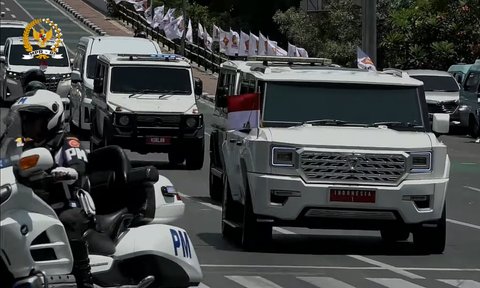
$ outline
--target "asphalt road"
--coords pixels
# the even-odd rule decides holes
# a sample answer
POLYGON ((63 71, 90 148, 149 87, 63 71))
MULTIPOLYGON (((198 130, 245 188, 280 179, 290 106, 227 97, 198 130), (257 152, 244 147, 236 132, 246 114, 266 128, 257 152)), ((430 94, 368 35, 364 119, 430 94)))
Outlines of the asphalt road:
MULTIPOLYGON (((473 143, 473 139, 458 135, 448 135, 441 138, 448 146, 452 164, 447 203, 447 246, 443 255, 416 255, 411 240, 387 247, 382 244, 379 233, 359 231, 311 230, 298 228, 275 228, 274 243, 269 250, 261 253, 244 252, 235 245, 222 239, 221 232, 221 209, 219 203, 211 202, 208 196, 208 153, 205 152, 204 170, 198 171, 184 170, 180 167, 169 167, 166 163, 166 158, 163 154, 141 155, 128 152, 129 157, 138 164, 149 164, 153 161, 161 170, 162 174, 168 177, 182 194, 187 207, 184 218, 173 224, 187 229, 193 242, 204 273, 204 280, 200 287, 223 288, 249 287, 264 288, 296 287, 349 288, 376 288, 380 287, 401 288, 446 288, 451 287, 480 288, 480 144, 473 143)), ((56 9, 44 9, 50 5, 43 0, 16 0, 35 17, 49 17, 61 26, 70 47, 80 36, 88 34, 81 25, 75 23, 56 9)), ((207 131, 206 137, 208 146, 212 108, 209 103, 201 101, 199 107, 206 117, 207 131)), ((3 117, 7 111, 3 108, 0 113, 3 117)))

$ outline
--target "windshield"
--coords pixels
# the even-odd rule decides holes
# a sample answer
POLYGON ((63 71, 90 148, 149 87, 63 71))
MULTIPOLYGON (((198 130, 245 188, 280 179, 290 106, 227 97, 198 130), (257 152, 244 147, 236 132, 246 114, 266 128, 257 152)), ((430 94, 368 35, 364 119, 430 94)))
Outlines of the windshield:
POLYGON ((112 93, 134 93, 144 91, 150 91, 153 93, 166 93, 173 92, 190 95, 192 93, 190 71, 185 68, 180 68, 160 66, 150 66, 134 67, 130 66, 128 67, 114 67, 112 71, 110 89, 112 93))
MULTIPOLYGON (((27 55, 28 54, 23 45, 12 45, 9 52, 8 61, 10 65, 35 66, 40 66, 41 62, 45 61, 48 66, 62 67, 66 67, 70 66, 67 53, 65 47, 61 46, 58 50, 57 54, 60 54, 64 57, 61 59, 53 59, 50 55, 48 59, 41 60, 36 58, 30 59, 23 59, 23 55, 27 55)), ((41 49, 36 45, 32 45, 33 51, 41 49)), ((50 45, 45 48, 50 49, 50 45)))
POLYGON ((20 155, 22 152, 22 147, 18 145, 16 140, 21 136, 21 119, 17 113, 11 112, 1 121, 0 126, 0 169, 6 167, 11 166, 15 161, 19 159, 20 155))
POLYGON ((285 126, 285 124, 295 125, 314 120, 331 119, 343 121, 349 124, 357 124, 370 125, 381 122, 399 122, 413 124, 417 128, 423 128, 422 112, 416 88, 412 87, 370 85, 360 84, 350 84, 300 83, 299 82, 283 83, 271 82, 267 84, 263 115, 264 126, 285 126))
POLYGON ((457 92, 459 91, 459 87, 456 81, 453 77, 437 76, 413 75, 415 76, 411 76, 411 77, 423 82, 424 84, 424 90, 427 91, 451 92, 457 92))
POLYGON ((88 79, 94 79, 95 76, 96 66, 98 55, 94 54, 96 55, 89 55, 87 58, 86 75, 88 79))
POLYGON ((15 28, 11 27, 13 28, 1 28, 0 33, 0 45, 4 45, 6 41, 7 38, 12 37, 19 37, 23 35, 24 29, 25 28, 15 28))

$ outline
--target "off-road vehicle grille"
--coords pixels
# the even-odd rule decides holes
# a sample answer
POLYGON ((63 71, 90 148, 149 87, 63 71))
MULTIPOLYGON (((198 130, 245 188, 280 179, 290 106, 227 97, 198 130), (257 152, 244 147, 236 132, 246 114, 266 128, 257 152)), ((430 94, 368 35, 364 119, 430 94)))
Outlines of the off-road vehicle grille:
POLYGON ((406 157, 401 154, 358 154, 330 152, 303 151, 300 155, 300 167, 306 182, 319 183, 326 183, 339 182, 349 184, 373 184, 396 185, 406 174, 406 157))

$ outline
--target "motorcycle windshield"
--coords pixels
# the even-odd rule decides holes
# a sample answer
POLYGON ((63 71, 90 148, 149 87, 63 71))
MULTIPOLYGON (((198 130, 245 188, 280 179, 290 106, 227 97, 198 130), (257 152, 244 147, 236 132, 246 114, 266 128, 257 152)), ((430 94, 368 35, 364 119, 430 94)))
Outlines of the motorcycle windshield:
POLYGON ((3 123, 0 124, 0 130, 1 134, 0 139, 0 169, 11 166, 19 159, 21 154, 23 150, 23 138, 21 137, 22 131, 22 123, 18 113, 11 110, 8 115, 3 119, 3 123))

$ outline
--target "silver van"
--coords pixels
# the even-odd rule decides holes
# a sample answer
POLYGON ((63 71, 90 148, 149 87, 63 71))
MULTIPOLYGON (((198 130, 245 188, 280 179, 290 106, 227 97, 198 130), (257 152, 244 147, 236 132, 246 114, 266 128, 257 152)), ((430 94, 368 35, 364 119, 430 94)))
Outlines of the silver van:
POLYGON ((73 61, 72 81, 70 95, 71 108, 70 127, 74 129, 79 127, 79 130, 90 130, 92 102, 94 75, 98 56, 102 54, 118 53, 141 54, 158 54, 162 52, 158 43, 149 39, 123 36, 86 36, 80 38, 76 48, 76 56, 73 61))

